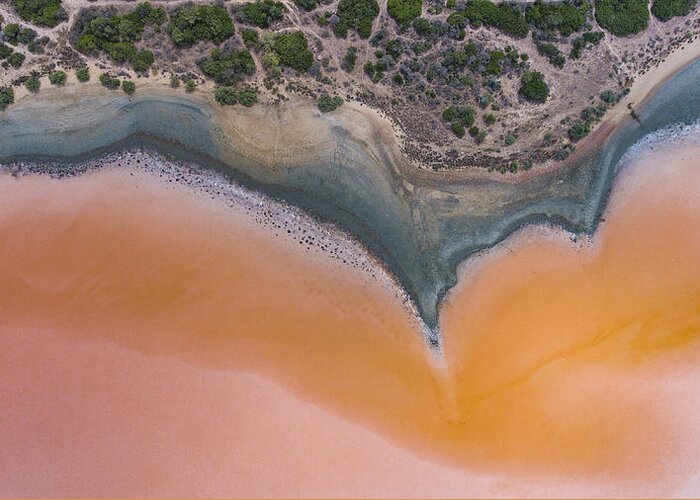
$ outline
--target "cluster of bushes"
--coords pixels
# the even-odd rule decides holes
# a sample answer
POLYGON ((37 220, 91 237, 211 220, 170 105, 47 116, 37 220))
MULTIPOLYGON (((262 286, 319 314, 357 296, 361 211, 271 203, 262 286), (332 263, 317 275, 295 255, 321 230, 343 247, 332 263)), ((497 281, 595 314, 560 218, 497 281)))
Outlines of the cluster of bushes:
POLYGON ((267 28, 272 24, 282 19, 286 10, 286 8, 283 3, 273 0, 257 0, 245 4, 238 10, 238 19, 242 22, 263 28, 267 28))
POLYGON ((294 0, 294 3, 301 8, 308 12, 309 12, 315 9, 317 5, 317 0, 294 0))
POLYGON ((19 15, 23 20, 40 26, 53 27, 67 19, 67 15, 61 4, 60 0, 12 0, 13 5, 19 15))
POLYGON ((107 74, 102 73, 99 78, 100 83, 105 87, 111 90, 114 90, 120 87, 120 80, 107 74))
POLYGON ((341 68, 348 73, 352 72, 355 66, 357 57, 357 48, 350 46, 347 50, 345 55, 341 63, 341 68))
POLYGON ((234 85, 240 82, 245 78, 254 74, 256 70, 256 66, 253 58, 248 50, 236 51, 231 51, 223 53, 219 48, 214 48, 211 52, 209 57, 199 60, 197 64, 202 72, 207 76, 211 78, 219 85, 230 86, 234 85))
POLYGON ((281 64, 289 67, 303 73, 307 72, 311 67, 313 63, 313 55, 308 48, 308 43, 305 34, 301 31, 294 31, 277 35, 274 40, 273 49, 278 57, 281 64))
POLYGON ((557 32, 563 36, 568 36, 583 29, 586 24, 587 14, 590 10, 591 6, 588 2, 584 1, 577 5, 571 3, 561 2, 546 3, 541 0, 538 0, 526 10, 526 20, 531 26, 544 34, 553 35, 557 32))
POLYGON ((215 100, 223 105, 230 105, 241 104, 247 107, 253 106, 257 101, 257 92, 251 88, 245 88, 240 90, 232 86, 225 86, 223 87, 217 87, 214 92, 215 100))
POLYGON ((654 0, 651 9, 653 15, 663 22, 667 21, 676 16, 687 16, 695 7, 698 0, 654 0))
POLYGON ((0 87, 0 111, 3 111, 10 105, 14 102, 14 91, 12 87, 0 87))
POLYGON ((9 65, 15 68, 21 67, 25 59, 25 55, 20 52, 16 52, 10 47, 0 42, 0 60, 6 60, 7 62, 3 63, 3 66, 9 65))
POLYGON ((496 4, 488 0, 468 0, 463 11, 459 12, 455 12, 448 17, 447 21, 450 25, 455 26, 464 27, 468 21, 473 27, 477 28, 483 25, 484 26, 495 28, 507 34, 517 38, 524 38, 529 33, 529 27, 519 7, 513 4, 503 3, 496 4))
POLYGON ((582 55, 583 50, 590 45, 597 45, 604 37, 604 33, 599 31, 595 32, 591 31, 586 33, 573 39, 572 44, 572 48, 569 57, 572 59, 580 59, 582 55))
POLYGON ((333 28, 335 35, 342 38, 346 37, 349 28, 355 28, 361 38, 368 38, 371 36, 373 20, 378 16, 380 9, 377 0, 340 0, 336 13, 339 19, 333 28))
POLYGON ((647 28, 649 20, 648 0, 596 0, 595 5, 595 17, 600 26, 606 30, 617 36, 623 37, 632 35, 640 32, 647 28))
POLYGON ((453 133, 460 138, 464 137, 465 133, 465 128, 473 127, 476 114, 473 108, 466 106, 450 106, 443 111, 442 118, 447 122, 451 124, 450 127, 453 133))
POLYGON ((403 29, 409 26, 412 21, 420 16, 422 12, 422 0, 387 0, 387 9, 389 14, 399 25, 403 29))
POLYGON ((31 53, 38 54, 44 53, 44 47, 49 43, 50 39, 46 36, 37 39, 37 33, 31 28, 14 23, 8 23, 3 29, 4 39, 11 45, 16 46, 23 43, 31 53))
POLYGON ((536 46, 539 54, 544 56, 554 66, 560 69, 564 67, 566 59, 563 53, 554 45, 550 43, 541 42, 537 42, 536 46))
POLYGON ((477 126, 473 125, 474 126, 470 127, 468 131, 470 136, 474 139, 477 144, 480 144, 484 142, 486 138, 486 132, 482 130, 477 126))
POLYGON ((375 83, 381 80, 384 76, 384 72, 387 68, 386 64, 382 61, 378 61, 375 63, 370 62, 372 61, 368 61, 364 64, 363 69, 364 71, 370 78, 375 83))
POLYGON ((218 45, 234 35, 234 28, 233 23, 225 7, 217 5, 189 5, 179 9, 171 17, 171 21, 167 28, 167 32, 175 45, 181 47, 191 46, 200 41, 210 41, 218 45))
POLYGON ((526 71, 522 76, 519 91, 520 95, 530 101, 541 103, 544 103, 548 97, 549 93, 549 89, 545 81, 542 73, 537 71, 526 71))
POLYGON ((607 105, 601 105, 596 107, 590 106, 581 111, 580 115, 580 119, 575 122, 568 130, 568 136, 572 142, 577 142, 590 133, 592 124, 593 124, 601 120, 607 111, 607 105))
POLYGON ((325 113, 333 111, 342 105, 344 101, 341 97, 337 96, 331 96, 324 92, 319 96, 317 103, 318 109, 323 113, 325 113))
POLYGON ((98 11, 92 9, 82 12, 74 27, 79 34, 74 47, 79 51, 86 54, 94 54, 102 51, 106 52, 112 61, 116 63, 123 63, 128 61, 136 72, 146 72, 154 60, 153 54, 147 50, 138 50, 134 44, 142 39, 143 32, 146 25, 160 26, 164 21, 166 16, 164 8, 154 8, 148 1, 140 4, 132 11, 124 15, 113 14, 105 16, 100 15, 98 11))

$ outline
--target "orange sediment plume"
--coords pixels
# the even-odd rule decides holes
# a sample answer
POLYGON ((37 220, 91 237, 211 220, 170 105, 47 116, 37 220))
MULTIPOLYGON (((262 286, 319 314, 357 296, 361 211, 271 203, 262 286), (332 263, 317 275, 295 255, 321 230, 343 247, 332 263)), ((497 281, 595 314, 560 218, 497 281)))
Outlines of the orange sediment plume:
POLYGON ((695 145, 663 153, 643 156, 616 186, 606 220, 593 240, 574 243, 561 231, 529 227, 463 266, 459 282, 442 307, 443 360, 437 362, 425 349, 419 325, 387 282, 275 236, 243 213, 137 170, 107 169, 60 181, 40 176, 0 177, 0 329, 6 362, 0 369, 0 394, 12 409, 0 433, 10 452, 0 456, 0 470, 36 470, 43 479, 33 484, 17 472, 0 480, 14 494, 96 494, 340 496, 521 495, 671 494, 697 469, 697 395, 700 319, 700 178, 695 145), (94 472, 95 459, 110 464, 107 473, 94 472))

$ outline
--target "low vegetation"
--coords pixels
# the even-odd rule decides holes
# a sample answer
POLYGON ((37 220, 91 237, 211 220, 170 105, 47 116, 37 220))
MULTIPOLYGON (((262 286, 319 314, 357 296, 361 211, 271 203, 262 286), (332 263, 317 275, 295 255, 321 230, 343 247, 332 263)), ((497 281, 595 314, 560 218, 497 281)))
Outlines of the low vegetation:
POLYGON ((604 33, 599 31, 592 31, 584 33, 584 34, 573 39, 572 44, 572 48, 569 57, 572 59, 581 59, 584 49, 592 45, 597 45, 604 37, 604 33))
POLYGON ((179 47, 187 47, 201 41, 210 41, 217 45, 222 43, 234 35, 234 28, 233 23, 225 7, 217 5, 190 5, 178 9, 172 17, 167 29, 168 34, 175 45, 179 47))
POLYGON ((636 34, 647 28, 649 21, 648 3, 647 0, 596 0, 595 5, 595 17, 600 26, 611 33, 617 36, 624 37, 636 34))
POLYGON ((564 67, 566 59, 563 53, 554 45, 550 43, 538 42, 536 46, 539 54, 547 58, 550 64, 560 69, 564 67))

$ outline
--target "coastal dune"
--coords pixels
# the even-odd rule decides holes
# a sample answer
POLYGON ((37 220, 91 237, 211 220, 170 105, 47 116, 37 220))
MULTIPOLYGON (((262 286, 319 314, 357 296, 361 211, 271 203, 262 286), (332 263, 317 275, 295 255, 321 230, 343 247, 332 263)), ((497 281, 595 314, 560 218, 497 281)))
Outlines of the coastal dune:
POLYGON ((653 496, 690 493, 700 460, 697 443, 699 320, 700 180, 696 132, 689 130, 684 140, 645 143, 628 154, 600 228, 592 238, 577 238, 557 228, 529 227, 465 263, 441 311, 442 356, 425 348, 418 320, 397 285, 361 248, 333 231, 321 240, 323 225, 245 190, 172 167, 161 158, 135 152, 77 176, 62 177, 24 173, 0 176, 0 317, 4 357, 0 393, 12 410, 3 415, 0 483, 4 493, 22 496, 42 495, 411 496, 653 496))

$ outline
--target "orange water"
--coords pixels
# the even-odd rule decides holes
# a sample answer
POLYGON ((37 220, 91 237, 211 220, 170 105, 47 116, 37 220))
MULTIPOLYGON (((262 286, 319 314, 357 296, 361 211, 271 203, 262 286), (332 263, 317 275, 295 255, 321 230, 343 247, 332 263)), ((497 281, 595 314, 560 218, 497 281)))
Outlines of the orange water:
POLYGON ((616 189, 607 218, 593 242, 573 245, 564 234, 527 229, 492 251, 467 263, 441 314, 446 356, 442 365, 424 351, 419 330, 395 293, 358 271, 296 248, 239 214, 181 188, 169 188, 146 174, 122 170, 104 171, 62 181, 39 177, 0 177, 0 317, 5 361, 0 369, 0 396, 11 410, 0 427, 2 442, 12 443, 0 457, 0 485, 13 494, 150 494, 288 495, 449 494, 454 495, 603 493, 670 494, 696 472, 697 399, 700 317, 700 148, 689 146, 638 160, 616 189), (34 471, 43 478, 33 483, 16 471, 34 471))

